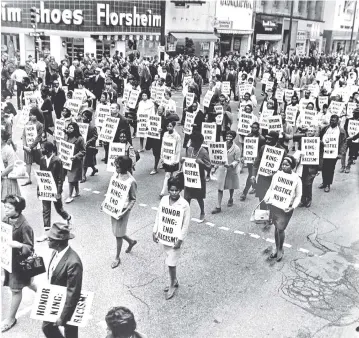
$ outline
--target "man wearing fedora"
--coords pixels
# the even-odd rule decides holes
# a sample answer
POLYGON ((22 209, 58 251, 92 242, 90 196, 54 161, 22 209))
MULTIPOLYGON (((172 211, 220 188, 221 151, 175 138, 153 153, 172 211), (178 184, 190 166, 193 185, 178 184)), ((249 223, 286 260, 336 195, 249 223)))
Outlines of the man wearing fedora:
POLYGON ((80 297, 82 285, 83 269, 82 262, 78 255, 69 245, 68 241, 75 236, 71 233, 67 224, 58 222, 53 224, 48 234, 48 244, 49 248, 54 250, 50 262, 48 269, 48 277, 50 284, 62 286, 67 288, 67 293, 65 305, 60 317, 55 323, 43 322, 42 328, 44 335, 48 338, 78 338, 78 327, 67 325, 66 324, 71 318, 78 302, 80 297), (58 327, 63 325, 65 336, 63 336, 58 327))

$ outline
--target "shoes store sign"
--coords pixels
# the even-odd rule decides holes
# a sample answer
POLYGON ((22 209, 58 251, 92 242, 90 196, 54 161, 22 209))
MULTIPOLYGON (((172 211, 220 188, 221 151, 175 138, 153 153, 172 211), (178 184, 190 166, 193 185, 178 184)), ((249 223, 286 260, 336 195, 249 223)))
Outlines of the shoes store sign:
MULTIPOLYGON (((161 27, 161 16, 152 13, 152 10, 147 10, 146 13, 138 13, 136 5, 132 7, 132 12, 111 12, 109 4, 100 3, 96 3, 96 25, 101 26, 128 26, 151 27, 161 27)), ((54 8, 52 9, 46 8, 46 2, 40 1, 40 5, 37 9, 37 23, 42 24, 55 24, 78 25, 84 24, 85 11, 81 9, 66 9, 62 10, 54 8)), ((22 22, 23 9, 19 8, 11 7, 5 2, 2 2, 1 7, 1 18, 2 22, 22 22)))

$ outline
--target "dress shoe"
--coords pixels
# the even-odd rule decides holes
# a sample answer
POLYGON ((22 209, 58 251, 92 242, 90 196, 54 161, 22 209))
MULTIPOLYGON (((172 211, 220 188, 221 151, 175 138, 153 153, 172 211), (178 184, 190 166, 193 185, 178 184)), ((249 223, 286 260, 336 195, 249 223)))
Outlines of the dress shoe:
POLYGON ((320 189, 324 189, 325 187, 324 183, 323 183, 321 184, 320 184, 318 188, 320 189))
POLYGON ((309 198, 305 204, 305 207, 309 208, 311 206, 312 200, 310 199, 309 198))
POLYGON ((324 188, 324 192, 330 192, 330 186, 329 185, 324 188))

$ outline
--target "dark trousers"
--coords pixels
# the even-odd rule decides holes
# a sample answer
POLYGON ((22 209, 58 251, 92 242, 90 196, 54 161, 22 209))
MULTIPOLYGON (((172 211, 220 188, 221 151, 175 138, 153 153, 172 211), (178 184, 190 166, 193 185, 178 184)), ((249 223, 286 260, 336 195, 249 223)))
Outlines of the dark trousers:
POLYGON ((64 327, 65 332, 65 336, 62 335, 58 327, 53 324, 55 323, 47 322, 43 322, 42 326, 42 330, 46 338, 78 338, 78 327, 74 326, 66 325, 64 327))
POLYGON ((109 148, 109 144, 108 142, 104 142, 105 158, 105 163, 107 163, 108 159, 109 148))
POLYGON ((248 171, 248 176, 246 182, 245 189, 244 187, 243 194, 246 195, 247 195, 249 190, 252 185, 254 189, 255 187, 256 186, 252 183, 251 178, 253 175, 253 165, 254 164, 250 163, 248 165, 247 163, 248 171))
POLYGON ((19 111, 21 108, 21 95, 23 90, 23 86, 21 82, 16 82, 17 88, 17 104, 19 111))
MULTIPOLYGON (((46 227, 50 228, 51 226, 51 205, 52 201, 42 201, 43 207, 43 217, 44 227, 46 227)), ((53 201, 55 208, 56 212, 65 220, 69 219, 69 214, 64 210, 62 200, 61 198, 54 202, 53 201)))
POLYGON ((334 159, 323 159, 322 173, 322 177, 324 186, 327 186, 332 184, 334 175, 335 168, 337 160, 336 158, 334 159))

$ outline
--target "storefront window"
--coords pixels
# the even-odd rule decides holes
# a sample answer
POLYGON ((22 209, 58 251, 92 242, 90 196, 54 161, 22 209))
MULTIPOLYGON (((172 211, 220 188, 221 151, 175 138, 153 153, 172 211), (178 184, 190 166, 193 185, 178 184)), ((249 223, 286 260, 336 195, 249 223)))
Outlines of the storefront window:
POLYGON ((232 36, 230 35, 221 35, 221 42, 220 40, 221 48, 221 52, 222 56, 227 55, 231 50, 231 44, 232 36))
POLYGON ((241 46, 241 38, 234 38, 234 42, 233 49, 234 51, 238 51, 239 53, 241 46))
POLYGON ((19 49, 19 35, 15 34, 1 34, 1 51, 7 52, 8 53, 9 59, 11 59, 15 58, 16 54, 16 53, 19 49))
POLYGON ((41 36, 36 39, 36 45, 37 51, 41 56, 46 57, 50 54, 50 36, 41 36))
POLYGON ((84 39, 80 38, 67 38, 66 41, 66 46, 67 54, 69 57, 71 61, 75 58, 82 58, 84 54, 84 39))
POLYGON ((108 58, 110 55, 111 41, 109 40, 97 40, 96 43, 96 57, 99 62, 102 58, 105 53, 108 58))

